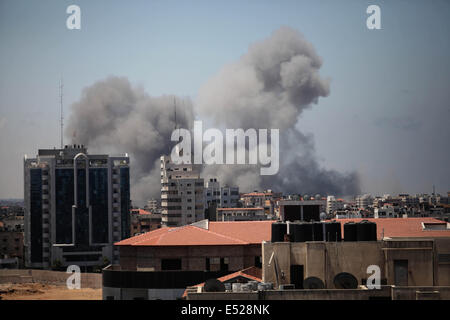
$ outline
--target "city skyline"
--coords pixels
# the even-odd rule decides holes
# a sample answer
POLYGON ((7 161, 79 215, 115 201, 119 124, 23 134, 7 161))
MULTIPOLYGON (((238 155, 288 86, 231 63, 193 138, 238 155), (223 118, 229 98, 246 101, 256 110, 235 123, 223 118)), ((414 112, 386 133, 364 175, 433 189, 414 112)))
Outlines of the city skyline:
MULTIPOLYGON (((449 150, 445 147, 450 136, 448 99, 449 95, 446 85, 450 82, 450 67, 447 58, 450 52, 450 43, 444 31, 450 24, 445 18, 450 12, 450 4, 440 1, 428 6, 419 2, 381 3, 382 30, 368 30, 365 25, 369 1, 315 4, 287 1, 277 4, 269 2, 253 3, 200 3, 194 9, 183 3, 135 2, 135 6, 125 7, 117 2, 77 2, 82 11, 82 29, 77 31, 65 29, 67 2, 49 1, 37 4, 20 1, 0 3, 0 34, 5 50, 0 53, 0 66, 3 71, 0 81, 0 130, 3 166, 0 187, 0 198, 23 198, 22 158, 24 154, 35 155, 38 149, 59 146, 59 79, 64 78, 64 94, 65 122, 70 123, 74 106, 83 99, 82 89, 97 85, 112 75, 124 77, 135 88, 156 99, 165 95, 185 96, 196 105, 199 91, 226 66, 240 59, 250 45, 266 39, 281 27, 286 26, 302 33, 313 46, 323 63, 320 69, 320 76, 331 81, 328 95, 320 98, 317 105, 306 108, 295 125, 311 141, 319 166, 339 172, 357 172, 361 180, 361 192, 374 194, 429 193, 435 184, 437 193, 445 194, 450 188, 449 150)), ((103 152, 89 145, 92 153, 103 152)), ((66 134, 65 140, 68 145, 72 135, 66 134)), ((130 170, 139 170, 132 161, 130 170)), ((145 182, 159 184, 158 179, 145 182)))

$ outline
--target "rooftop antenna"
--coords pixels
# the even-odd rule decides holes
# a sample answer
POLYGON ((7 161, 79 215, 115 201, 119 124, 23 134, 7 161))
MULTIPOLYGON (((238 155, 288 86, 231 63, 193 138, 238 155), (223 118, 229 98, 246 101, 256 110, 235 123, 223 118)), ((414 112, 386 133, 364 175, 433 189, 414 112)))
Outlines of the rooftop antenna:
MULTIPOLYGON (((176 111, 176 98, 174 95, 174 110, 175 126, 175 130, 178 130, 177 116, 176 111)), ((176 152, 180 155, 184 154, 183 153, 183 151, 180 151, 178 145, 178 143, 176 147, 176 152)), ((179 141, 178 142, 182 141, 181 140, 181 137, 179 137, 179 141)))
POLYGON ((174 95, 174 110, 175 126, 175 131, 177 128, 177 122, 176 107, 176 99, 174 95))
POLYGON ((60 135, 60 139, 61 149, 63 149, 63 81, 61 76, 59 88, 60 102, 60 131, 61 129, 60 135))

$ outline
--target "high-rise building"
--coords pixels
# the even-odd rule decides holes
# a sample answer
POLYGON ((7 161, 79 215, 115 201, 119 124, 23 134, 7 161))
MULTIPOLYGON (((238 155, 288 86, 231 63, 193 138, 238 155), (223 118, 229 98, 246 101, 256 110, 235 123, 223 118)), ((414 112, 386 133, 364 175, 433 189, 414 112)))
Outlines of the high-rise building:
POLYGON ((118 254, 112 244, 130 236, 130 187, 129 158, 127 154, 119 156, 97 155, 88 154, 85 146, 76 145, 58 149, 40 149, 36 158, 30 159, 25 156, 24 161, 25 238, 25 263, 27 267, 51 268, 55 266, 62 267, 70 265, 77 265, 87 270, 100 265, 118 262, 118 254))
POLYGON ((204 180, 200 176, 200 169, 199 165, 189 164, 176 164, 172 162, 170 156, 161 156, 161 220, 162 226, 170 227, 186 225, 204 219, 204 180))

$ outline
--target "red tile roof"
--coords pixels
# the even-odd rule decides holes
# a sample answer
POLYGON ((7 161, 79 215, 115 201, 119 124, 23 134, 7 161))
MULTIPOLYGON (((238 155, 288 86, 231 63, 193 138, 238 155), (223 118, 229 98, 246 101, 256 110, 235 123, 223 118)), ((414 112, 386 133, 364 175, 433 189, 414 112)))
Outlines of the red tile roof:
POLYGON ((152 214, 152 213, 146 210, 142 209, 132 209, 132 214, 137 214, 141 215, 152 214))
POLYGON ((162 228, 129 238, 116 243, 114 245, 147 246, 184 246, 207 245, 238 245, 259 244, 263 241, 270 241, 271 237, 271 225, 274 221, 244 221, 240 222, 209 222, 209 226, 208 230, 196 226, 190 225, 179 227, 170 227, 162 228))
MULTIPOLYGON (((250 281, 257 281, 262 282, 262 269, 254 266, 247 268, 216 279, 222 282, 227 282, 236 278, 244 277, 245 278, 250 281)), ((196 285, 190 286, 193 287, 203 287, 205 283, 201 283, 196 285)), ((186 290, 183 295, 184 298, 187 294, 187 290, 186 290)))
POLYGON ((450 229, 444 230, 423 230, 422 223, 428 224, 433 223, 446 223, 434 218, 424 217, 418 218, 369 218, 339 219, 335 220, 341 223, 342 233, 343 235, 343 228, 345 223, 350 222, 358 222, 364 220, 368 220, 377 224, 377 239, 381 241, 383 232, 384 232, 384 237, 397 238, 404 238, 409 237, 414 238, 418 237, 423 238, 450 237, 450 229))

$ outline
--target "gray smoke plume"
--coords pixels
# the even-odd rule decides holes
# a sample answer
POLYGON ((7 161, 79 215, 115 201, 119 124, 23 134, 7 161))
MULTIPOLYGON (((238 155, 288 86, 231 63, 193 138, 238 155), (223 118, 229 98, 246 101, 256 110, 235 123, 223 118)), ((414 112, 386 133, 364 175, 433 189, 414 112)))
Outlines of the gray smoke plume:
POLYGON ((275 128, 280 129, 280 170, 276 176, 260 176, 258 166, 232 165, 207 166, 204 171, 205 175, 217 176, 224 183, 237 184, 244 190, 252 190, 256 188, 269 188, 287 193, 295 193, 347 195, 359 192, 359 180, 356 173, 345 174, 321 168, 315 156, 314 143, 312 137, 303 134, 295 127, 302 111, 318 103, 318 98, 329 96, 329 81, 321 78, 319 72, 322 62, 312 46, 299 32, 285 26, 275 31, 269 38, 251 45, 248 52, 237 61, 226 66, 200 89, 196 103, 196 111, 202 120, 207 120, 214 126, 230 128, 275 128))
MULTIPOLYGON (((303 110, 317 103, 319 97, 326 97, 329 93, 329 81, 321 78, 318 73, 322 62, 311 44, 297 31, 284 27, 274 32, 268 39, 251 45, 248 52, 237 61, 226 66, 200 88, 194 107, 188 98, 177 98, 178 122, 179 127, 188 129, 192 127, 194 116, 217 128, 268 128, 280 128, 280 169, 278 174, 273 176, 260 176, 258 165, 220 165, 204 166, 203 177, 218 177, 223 184, 238 185, 242 191, 269 188, 286 193, 332 194, 339 195, 355 194, 360 190, 356 173, 346 174, 321 168, 316 159, 313 140, 295 128, 303 110)), ((159 198, 160 180, 159 157, 164 154, 169 154, 173 143, 169 140, 174 127, 174 96, 151 97, 140 88, 133 88, 126 78, 110 77, 85 89, 79 102, 73 104, 66 135, 73 138, 73 142, 87 145, 92 152, 129 153, 131 158, 132 190, 132 199, 141 202, 150 198, 159 198)))
MULTIPOLYGON (((66 136, 72 137, 72 142, 86 145, 91 153, 106 152, 112 154, 129 153, 131 165, 132 199, 142 202, 153 197, 159 197, 160 187, 160 168, 159 157, 170 152, 171 148, 170 139, 172 131, 175 127, 174 116, 174 96, 151 97, 140 88, 133 88, 126 78, 116 77, 110 77, 84 89, 81 100, 72 105, 72 111, 66 131, 66 136)), ((176 102, 178 111, 177 120, 179 127, 190 128, 193 122, 193 110, 191 100, 177 97, 176 102)))

